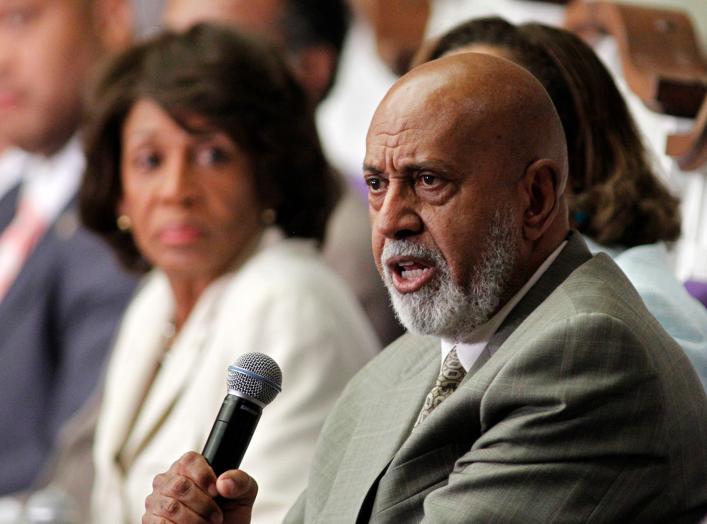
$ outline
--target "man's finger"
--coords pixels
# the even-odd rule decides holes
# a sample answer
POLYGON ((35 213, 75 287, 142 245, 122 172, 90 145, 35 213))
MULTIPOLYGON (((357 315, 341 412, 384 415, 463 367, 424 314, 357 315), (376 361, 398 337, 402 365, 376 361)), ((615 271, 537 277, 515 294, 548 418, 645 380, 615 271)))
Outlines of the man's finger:
POLYGON ((216 476, 212 469, 204 457, 200 454, 192 451, 184 454, 170 469, 170 471, 190 479, 198 486, 212 497, 214 497, 218 494, 216 486, 216 476))
POLYGON ((188 524, 221 524, 223 521, 222 513, 214 503, 215 510, 208 515, 201 514, 195 511, 186 505, 181 501, 164 495, 152 493, 145 501, 146 513, 142 519, 142 524, 161 523, 167 522, 171 523, 188 524))
POLYGON ((232 470, 224 473, 220 476, 217 482, 221 507, 224 513, 225 522, 242 523, 250 522, 252 511, 252 507, 256 497, 258 489, 257 482, 241 470, 232 470))
POLYGON ((161 516, 173 520, 178 516, 184 519, 178 522, 191 522, 192 513, 206 522, 220 522, 222 518, 221 511, 210 493, 206 490, 210 486, 216 491, 214 474, 205 462, 201 463, 196 454, 187 454, 174 463, 168 472, 156 476, 153 481, 153 493, 146 499, 145 506, 148 513, 161 516))
POLYGON ((257 496, 258 488, 256 481, 246 473, 240 470, 231 470, 222 474, 218 479, 216 485, 219 493, 222 497, 230 500, 237 501, 240 505, 251 506, 257 496))

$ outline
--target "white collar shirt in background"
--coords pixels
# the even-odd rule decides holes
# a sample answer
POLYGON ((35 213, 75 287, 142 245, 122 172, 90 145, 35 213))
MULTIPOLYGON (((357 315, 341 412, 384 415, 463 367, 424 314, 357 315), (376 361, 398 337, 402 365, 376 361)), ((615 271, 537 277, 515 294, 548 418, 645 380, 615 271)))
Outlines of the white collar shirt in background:
POLYGON ((25 163, 30 155, 17 148, 10 148, 0 152, 0 198, 4 197, 22 178, 25 167, 25 163))
POLYGON ((73 138, 61 150, 51 157, 36 155, 29 156, 23 165, 20 191, 14 217, 0 235, 0 302, 15 282, 26 261, 43 235, 57 219, 77 192, 85 165, 85 160, 78 138, 73 138))
POLYGON ((20 197, 20 202, 29 199, 40 216, 50 225, 57 218, 78 190, 85 166, 85 158, 78 138, 74 136, 63 148, 53 155, 49 157, 38 155, 29 155, 24 172, 20 197))

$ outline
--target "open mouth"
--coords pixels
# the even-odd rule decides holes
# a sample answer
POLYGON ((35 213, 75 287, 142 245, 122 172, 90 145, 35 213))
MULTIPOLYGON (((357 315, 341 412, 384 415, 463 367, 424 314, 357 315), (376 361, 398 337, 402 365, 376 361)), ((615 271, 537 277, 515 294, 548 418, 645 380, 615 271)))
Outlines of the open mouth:
POLYGON ((416 291, 426 284, 433 276, 435 272, 435 267, 429 262, 423 260, 406 257, 395 257, 387 261, 387 266, 392 277, 392 282, 396 290, 401 293, 408 293, 416 291))

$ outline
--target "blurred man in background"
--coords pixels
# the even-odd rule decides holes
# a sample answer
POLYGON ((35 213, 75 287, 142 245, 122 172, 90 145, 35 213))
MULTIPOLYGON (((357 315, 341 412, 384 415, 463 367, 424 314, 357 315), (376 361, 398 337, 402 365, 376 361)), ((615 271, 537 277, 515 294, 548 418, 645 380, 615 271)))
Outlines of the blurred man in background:
POLYGON ((85 163, 77 133, 82 111, 82 89, 89 79, 89 71, 104 53, 127 44, 131 40, 132 13, 125 0, 4 0, 0 5, 0 142, 24 151, 19 160, 3 163, 3 179, 13 179, 0 200, 0 400, 0 495, 29 489, 47 462, 63 424, 84 404, 97 382, 118 320, 134 286, 134 279, 119 270, 107 248, 79 225, 74 210, 75 196, 85 163))

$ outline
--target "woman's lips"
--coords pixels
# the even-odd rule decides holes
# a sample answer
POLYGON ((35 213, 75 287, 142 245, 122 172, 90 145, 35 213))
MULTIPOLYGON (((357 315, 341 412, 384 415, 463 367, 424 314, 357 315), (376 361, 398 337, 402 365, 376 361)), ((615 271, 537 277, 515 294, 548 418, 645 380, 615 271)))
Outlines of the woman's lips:
POLYGON ((18 104, 18 97, 13 93, 9 91, 0 90, 0 109, 6 110, 11 109, 18 104))
POLYGON ((203 235, 201 228, 190 225, 174 225, 172 226, 168 226, 160 230, 159 237, 161 243, 168 246, 172 246, 176 247, 189 245, 199 240, 203 235))
POLYGON ((428 263, 421 261, 401 258, 397 258, 388 262, 388 267, 392 276, 392 281, 395 288, 399 293, 408 293, 417 291, 421 288, 434 276, 435 268, 428 263))

